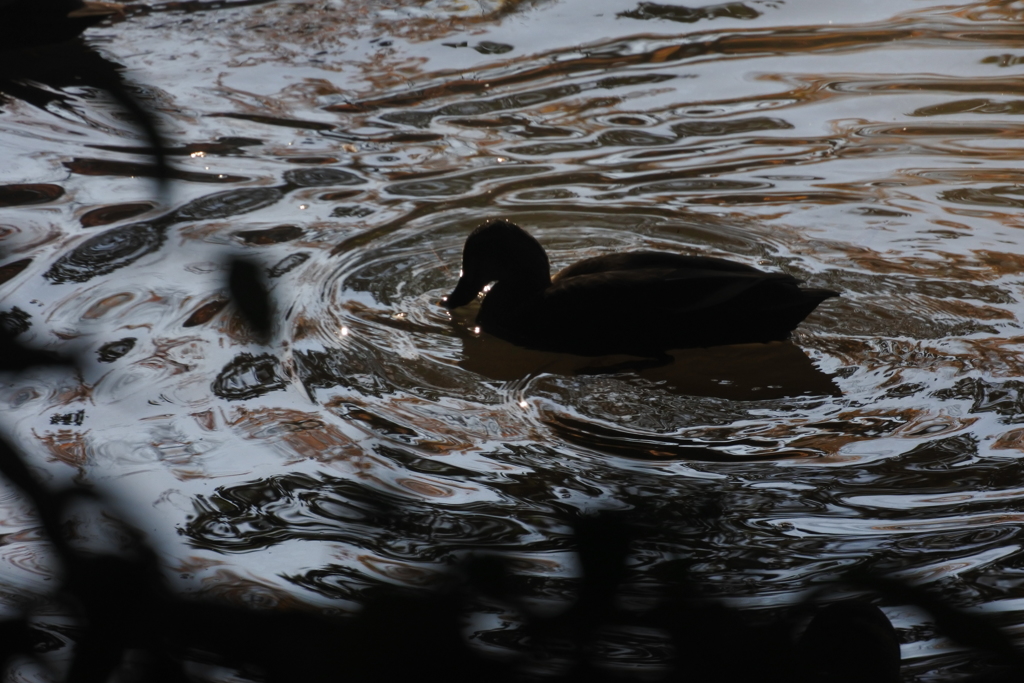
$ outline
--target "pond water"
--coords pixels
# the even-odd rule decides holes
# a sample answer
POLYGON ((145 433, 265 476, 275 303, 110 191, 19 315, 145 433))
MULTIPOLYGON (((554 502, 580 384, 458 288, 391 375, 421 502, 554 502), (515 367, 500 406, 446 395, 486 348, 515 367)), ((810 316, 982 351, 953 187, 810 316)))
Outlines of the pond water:
MULTIPOLYGON (((27 344, 81 356, 81 371, 46 369, 5 376, 0 390, 3 427, 52 486, 81 483, 110 495, 113 508, 158 547, 178 591, 259 606, 303 605, 353 612, 371 585, 429 586, 471 549, 514 555, 535 603, 556 609, 571 599, 578 570, 567 520, 582 511, 625 510, 658 529, 630 555, 634 583, 682 557, 711 593, 750 609, 792 604, 858 566, 920 583, 1018 633, 1024 626, 1022 523, 1024 218, 1024 4, 1013 2, 759 0, 709 5, 600 0, 512 2, 307 0, 150 2, 128 5, 126 19, 87 31, 87 45, 124 71, 165 127, 175 171, 167 193, 153 185, 144 140, 110 98, 86 83, 30 81, 0 101, 0 314, 27 344), (584 257, 639 247, 722 256, 842 292, 819 308, 787 343, 679 352, 673 365, 636 374, 578 374, 583 366, 609 362, 525 351, 475 332, 472 310, 450 314, 437 304, 458 278, 463 241, 473 227, 493 215, 514 220, 540 239, 557 268, 584 257), (266 344, 252 336, 227 297, 227 261, 242 254, 268 269, 277 322, 266 344), (365 507, 381 496, 404 509, 404 524, 376 526, 365 507), (710 500, 721 510, 707 530, 692 527, 710 500)), ((0 592, 8 609, 47 591, 54 564, 23 500, 4 489, 0 592)), ((902 636, 906 680, 942 680, 978 665, 908 606, 881 602, 902 636)), ((471 635, 496 654, 516 646, 516 619, 488 615, 471 635)), ((612 656, 642 669, 655 646, 629 641, 612 656)))

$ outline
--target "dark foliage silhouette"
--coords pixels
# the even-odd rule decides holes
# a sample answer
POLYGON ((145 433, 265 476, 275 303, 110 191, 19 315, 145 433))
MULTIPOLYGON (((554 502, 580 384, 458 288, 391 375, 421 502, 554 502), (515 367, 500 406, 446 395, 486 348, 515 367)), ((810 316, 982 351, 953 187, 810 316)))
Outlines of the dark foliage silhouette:
POLYGON ((145 152, 153 157, 154 164, 149 174, 159 179, 165 192, 170 171, 166 157, 166 149, 156 116, 137 93, 137 89, 127 85, 120 72, 120 66, 108 60, 80 39, 80 34, 94 24, 122 14, 121 8, 111 3, 85 2, 81 0, 0 0, 0 105, 4 100, 4 95, 22 100, 43 110, 49 105, 67 106, 72 99, 60 92, 67 87, 92 87, 108 93, 146 136, 150 146, 145 152))

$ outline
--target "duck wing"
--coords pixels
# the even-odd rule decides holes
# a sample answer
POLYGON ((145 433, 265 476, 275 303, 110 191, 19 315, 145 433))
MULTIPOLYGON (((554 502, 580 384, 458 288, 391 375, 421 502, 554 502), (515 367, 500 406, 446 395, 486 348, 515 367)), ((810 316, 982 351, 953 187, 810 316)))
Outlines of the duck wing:
POLYGON ((782 273, 765 273, 749 267, 734 268, 730 261, 721 269, 682 268, 639 268, 586 272, 567 277, 562 274, 545 292, 533 323, 538 331, 543 330, 545 344, 557 339, 557 350, 574 350, 585 355, 599 355, 603 353, 628 353, 650 355, 667 349, 782 340, 823 300, 836 294, 826 290, 802 290, 797 279, 782 273))
MULTIPOLYGON (((630 310, 638 314, 672 314, 693 313, 725 306, 758 289, 767 290, 784 299, 790 291, 799 292, 799 280, 782 273, 766 273, 744 265, 743 269, 715 270, 701 269, 637 268, 591 272, 564 277, 565 271, 560 272, 545 294, 546 305, 558 308, 566 307, 576 310, 601 309, 609 316, 609 310, 630 310)), ((771 304, 772 298, 766 290, 765 295, 753 298, 762 300, 761 304, 771 304)), ((728 265, 742 265, 724 261, 728 265)))
POLYGON ((581 260, 563 269, 552 278, 553 282, 583 275, 603 273, 634 271, 663 271, 668 270, 682 272, 691 271, 695 274, 704 273, 748 273, 762 275, 767 274, 751 266, 723 259, 713 257, 681 255, 668 252, 642 251, 606 255, 581 260))

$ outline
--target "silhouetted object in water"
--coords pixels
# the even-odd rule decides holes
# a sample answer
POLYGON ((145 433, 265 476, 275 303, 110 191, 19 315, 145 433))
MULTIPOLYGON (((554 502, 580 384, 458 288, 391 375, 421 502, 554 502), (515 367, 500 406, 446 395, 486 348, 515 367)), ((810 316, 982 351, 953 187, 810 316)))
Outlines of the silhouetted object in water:
POLYGON ((22 100, 44 110, 53 101, 64 102, 71 98, 33 84, 40 83, 55 89, 89 86, 106 91, 130 116, 148 138, 155 164, 152 174, 164 183, 169 174, 163 142, 154 116, 126 86, 119 72, 119 66, 105 59, 80 40, 79 35, 90 26, 109 17, 123 14, 123 10, 116 4, 75 0, 0 0, 0 93, 22 100))
POLYGON ((34 349, 23 345, 5 334, 0 334, 0 371, 20 371, 29 367, 41 365, 57 365, 74 366, 72 361, 56 353, 34 349))
POLYGON ((925 587, 912 585, 897 580, 874 576, 852 576, 852 582, 870 589, 893 601, 914 605, 928 612, 933 619, 938 632, 958 643, 974 650, 992 655, 999 668, 967 680, 987 683, 1024 681, 1024 656, 1011 637, 996 624, 981 613, 960 609, 925 587))
POLYGON ((63 42, 79 35, 89 27, 109 17, 124 13, 120 6, 104 2, 84 2, 80 0, 0 0, 0 16, 4 17, 0 25, 0 50, 11 50, 63 42))
POLYGON ((899 683, 901 659, 899 640, 892 624, 880 609, 863 601, 849 600, 829 605, 819 610, 801 637, 797 649, 799 680, 805 683, 899 683))
POLYGON ((261 341, 265 343, 269 338, 272 327, 270 296, 262 270, 259 266, 249 261, 239 258, 233 260, 230 265, 229 286, 232 298, 248 325, 261 341))
POLYGON ((35 349, 25 345, 17 340, 17 336, 26 330, 30 325, 28 314, 15 307, 12 311, 0 313, 0 371, 17 372, 33 367, 42 366, 74 366, 73 360, 53 352, 35 349))
POLYGON ((640 251, 583 259, 551 277, 547 255, 538 241, 515 224, 501 219, 486 222, 471 233, 464 247, 462 275, 454 291, 442 303, 449 310, 468 304, 491 282, 476 320, 485 332, 527 348, 590 356, 626 354, 668 362, 667 350, 782 340, 824 300, 838 294, 825 289, 801 289, 797 280, 783 273, 766 273, 749 266, 717 258, 681 255, 664 252, 640 251))

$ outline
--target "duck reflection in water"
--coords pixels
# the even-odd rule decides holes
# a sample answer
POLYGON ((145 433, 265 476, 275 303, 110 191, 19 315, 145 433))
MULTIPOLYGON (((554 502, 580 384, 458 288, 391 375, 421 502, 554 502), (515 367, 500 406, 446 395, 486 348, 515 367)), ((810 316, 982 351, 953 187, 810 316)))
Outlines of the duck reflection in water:
POLYGON ((769 273, 725 259, 642 250, 580 260, 551 277, 548 258, 540 243, 523 229, 507 220, 495 219, 478 226, 468 237, 463 252, 463 271, 455 290, 441 302, 449 311, 469 304, 486 291, 475 321, 482 331, 525 349, 581 356, 627 355, 644 360, 599 367, 603 371, 636 370, 666 365, 674 360, 669 350, 693 349, 676 357, 703 362, 713 360, 728 362, 734 355, 748 365, 765 356, 798 356, 810 367, 809 359, 790 344, 762 344, 786 340, 794 328, 824 300, 839 295, 831 290, 802 288, 799 281, 785 273, 769 273), (706 347, 753 344, 740 350, 714 350, 706 347))

